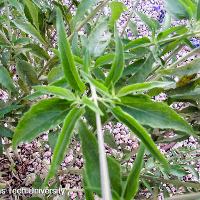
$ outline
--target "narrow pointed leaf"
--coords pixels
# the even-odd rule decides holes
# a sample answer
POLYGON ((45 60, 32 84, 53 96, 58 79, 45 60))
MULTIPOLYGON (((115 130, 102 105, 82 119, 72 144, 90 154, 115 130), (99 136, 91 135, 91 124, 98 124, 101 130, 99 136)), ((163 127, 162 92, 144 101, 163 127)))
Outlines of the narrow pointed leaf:
POLYGON ((44 94, 50 94, 55 95, 61 98, 63 98, 70 101, 76 100, 76 98, 73 93, 69 90, 64 88, 53 86, 36 86, 32 87, 37 90, 36 91, 42 92, 44 94))
POLYGON ((190 193, 189 193, 181 195, 176 195, 172 197, 166 198, 164 199, 167 200, 199 200, 200 198, 200 192, 192 192, 190 193))
POLYGON ((27 62, 23 60, 19 60, 16 67, 17 73, 23 82, 24 82, 31 86, 31 85, 35 85, 39 83, 36 72, 33 67, 32 65, 27 62))
POLYGON ((58 46, 60 53, 61 62, 65 76, 67 80, 71 87, 75 89, 80 91, 84 91, 85 87, 84 83, 82 82, 75 66, 75 64, 71 49, 70 50, 70 45, 65 32, 64 22, 63 21, 61 12, 58 8, 57 10, 57 17, 56 24, 58 35, 58 46))
POLYGON ((173 75, 180 76, 180 77, 184 76, 188 76, 193 74, 198 73, 200 72, 200 59, 196 59, 194 60, 188 64, 185 65, 177 68, 173 68, 167 69, 161 71, 162 74, 173 75))
POLYGON ((0 119, 4 117, 4 115, 5 115, 13 111, 14 110, 16 110, 24 106, 20 105, 17 105, 13 104, 11 105, 9 105, 5 107, 1 108, 0 109, 0 119))
POLYGON ((165 30, 159 33, 157 37, 158 40, 164 39, 168 37, 169 36, 171 36, 171 34, 177 33, 181 34, 180 33, 182 34, 187 32, 189 30, 183 25, 179 26, 175 26, 165 30))
POLYGON ((146 45, 150 44, 150 42, 151 42, 149 38, 145 37, 141 37, 143 38, 138 38, 134 40, 129 42, 125 47, 124 49, 127 50, 132 48, 136 48, 143 47, 146 45))
POLYGON ((6 137, 11 139, 13 136, 13 131, 5 127, 0 125, 0 136, 2 137, 6 137))
POLYGON ((27 7, 31 17, 32 21, 32 22, 39 31, 39 27, 38 14, 38 9, 36 5, 30 0, 23 0, 24 3, 27 7))
POLYGON ((197 3, 197 8, 196 15, 196 19, 199 20, 200 18, 200 0, 198 0, 197 3))
POLYGON ((0 29, 0 45, 3 45, 1 44, 6 45, 4 44, 8 45, 11 43, 9 41, 4 33, 4 31, 3 33, 0 29))
MULTIPOLYGON (((85 123, 81 121, 79 124, 79 135, 81 140, 81 144, 84 160, 85 158, 85 170, 87 178, 89 188, 95 188, 99 189, 101 188, 100 179, 99 156, 97 140, 96 141, 95 135, 90 132, 85 123)), ((121 176, 119 163, 110 157, 108 157, 108 167, 111 186, 113 196, 118 196, 113 193, 117 193, 119 197, 121 194, 122 189, 121 184, 121 176)), ((100 196, 100 191, 98 193, 100 196)))
POLYGON ((104 51, 108 45, 110 41, 111 35, 108 28, 107 22, 104 21, 96 26, 89 36, 88 41, 88 43, 86 47, 88 50, 91 56, 96 57, 101 56, 104 51))
POLYGON ((155 102, 151 100, 148 96, 144 95, 129 95, 131 96, 126 96, 121 98, 121 108, 132 116, 143 125, 147 125, 153 128, 172 129, 181 131, 189 134, 193 134, 194 132, 191 126, 180 116, 172 109, 166 104, 161 102, 155 102))
POLYGON ((125 188, 124 193, 124 200, 129 200, 134 199, 134 198, 138 191, 139 187, 139 180, 140 172, 143 166, 144 161, 143 158, 145 151, 145 146, 141 143, 139 148, 138 151, 135 161, 130 173, 129 174, 127 179, 125 188))
POLYGON ((16 91, 15 87, 9 73, 5 67, 1 66, 0 67, 0 85, 1 85, 9 91, 11 92, 16 91))
POLYGON ((81 22, 84 18, 84 16, 88 10, 89 9, 93 6, 99 1, 97 0, 82 0, 78 6, 76 13, 76 14, 73 19, 73 21, 74 27, 80 20, 81 22))
POLYGON ((121 2, 116 1, 112 1, 109 6, 110 6, 111 12, 111 16, 109 22, 109 23, 113 29, 115 23, 119 18, 122 13, 126 10, 127 10, 126 6, 121 2))
POLYGON ((17 28, 21 29, 24 32, 28 34, 39 41, 43 44, 46 45, 46 42, 39 32, 31 23, 22 21, 23 20, 16 19, 18 20, 13 21, 17 28))
POLYGON ((107 87, 101 82, 95 79, 94 79, 87 74, 83 72, 82 73, 82 74, 86 81, 91 84, 95 86, 98 92, 99 92, 109 97, 111 97, 111 95, 110 95, 107 87))
POLYGON ((112 109, 112 112, 117 119, 123 123, 128 127, 129 127, 132 132, 141 140, 152 155, 158 160, 166 167, 168 167, 168 162, 166 159, 158 149, 156 145, 153 141, 152 139, 143 126, 142 126, 130 115, 126 112, 124 112, 120 107, 116 107, 112 109))
POLYGON ((118 93, 118 96, 124 96, 131 93, 137 92, 141 92, 149 90, 155 88, 164 88, 174 85, 174 82, 169 82, 153 81, 155 82, 150 82, 138 83, 126 86, 120 89, 118 93))
POLYGON ((185 8, 180 2, 179 0, 176 1, 172 0, 166 0, 165 2, 167 11, 177 18, 180 19, 189 19, 189 15, 185 8))
POLYGON ((83 104, 89 107, 93 112, 98 112, 102 117, 103 113, 99 107, 97 106, 96 105, 92 100, 85 96, 82 98, 82 100, 83 104))
POLYGON ((178 93, 168 96, 173 99, 186 100, 200 100, 200 88, 196 88, 193 90, 188 90, 186 93, 185 91, 182 93, 178 93))
POLYGON ((70 105, 68 101, 56 98, 50 98, 52 99, 48 99, 42 100, 31 107, 29 111, 25 113, 21 119, 20 120, 15 130, 13 138, 13 147, 16 148, 19 143, 24 142, 29 142, 31 141, 44 131, 46 131, 54 127, 62 122, 66 115, 69 111, 69 107, 70 105))
POLYGON ((33 43, 29 44, 28 44, 23 47, 26 48, 30 49, 30 52, 35 55, 39 57, 40 58, 47 60, 51 57, 48 55, 48 54, 43 48, 36 44, 31 44, 33 43))
POLYGON ((104 65, 112 63, 112 62, 114 58, 114 54, 106 54, 96 59, 95 63, 95 67, 99 67, 104 65))
POLYGON ((152 54, 149 54, 148 57, 147 57, 145 62, 140 66, 138 70, 128 81, 130 83, 140 83, 145 81, 148 76, 152 71, 152 67, 154 62, 155 62, 155 60, 152 54))
POLYGON ((82 108, 73 108, 67 115, 64 121, 63 125, 62 130, 58 137, 57 142, 54 149, 52 160, 51 164, 50 169, 44 183, 44 186, 47 186, 46 185, 50 179, 54 176, 59 166, 63 160, 66 154, 67 149, 69 145, 71 138, 72 137, 74 128, 77 122, 81 116, 84 112, 84 109, 82 108))
POLYGON ((145 13, 137 12, 138 15, 141 19, 148 27, 154 34, 159 27, 160 27, 159 23, 155 20, 151 18, 150 19, 147 15, 143 14, 145 13))
POLYGON ((123 72, 124 68, 124 58, 123 45, 121 40, 117 32, 117 30, 115 30, 115 45, 116 43, 115 55, 113 63, 110 71, 106 79, 105 83, 108 87, 109 86, 112 84, 114 85, 120 78, 123 72))

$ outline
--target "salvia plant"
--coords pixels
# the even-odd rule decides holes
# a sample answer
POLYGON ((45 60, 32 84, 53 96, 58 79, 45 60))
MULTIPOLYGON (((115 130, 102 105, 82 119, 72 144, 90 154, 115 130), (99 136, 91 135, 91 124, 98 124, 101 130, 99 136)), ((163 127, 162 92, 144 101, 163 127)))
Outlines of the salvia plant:
MULTIPOLYGON (((200 34, 200 0, 166 0, 165 5, 167 12, 162 10, 159 22, 138 11, 134 7, 127 22, 120 32, 117 23, 122 13, 126 11, 125 5, 117 1, 111 1, 83 0, 79 2, 74 0, 67 6, 60 1, 36 0, 0 0, 0 50, 1 54, 0 79, 1 88, 8 94, 8 100, 0 102, 0 127, 1 153, 8 147, 2 144, 2 138, 6 137, 12 140, 12 146, 15 153, 19 144, 32 141, 45 132, 54 133, 54 145, 50 168, 46 177, 40 186, 42 188, 54 187, 55 177, 66 154, 72 138, 80 142, 84 161, 84 166, 80 173, 83 180, 84 198, 90 200, 94 199, 96 195, 105 200, 115 199, 128 200, 136 198, 141 183, 151 191, 162 183, 185 187, 188 192, 197 192, 200 188, 199 183, 189 182, 183 182, 180 178, 180 173, 185 174, 186 169, 180 164, 183 160, 173 157, 169 159, 159 150, 158 144, 182 141, 192 136, 198 139, 199 133, 199 111, 200 89, 199 85, 200 59, 196 56, 199 52, 198 38, 200 34), (127 126, 132 134, 136 136, 141 143, 131 169, 125 170, 120 160, 106 154, 104 136, 102 129, 107 122, 119 122, 127 126), (150 36, 138 37, 136 23, 130 18, 136 14, 150 30, 150 36), (179 59, 175 56, 185 45, 192 50, 179 59), (173 18, 186 20, 184 25, 170 26, 173 18), (172 104, 182 102, 188 106, 181 110, 174 110, 172 104), (130 28, 135 39, 128 39, 125 29, 130 28), (168 130, 174 133, 173 138, 165 138, 163 133, 168 130), (163 102, 156 101, 155 97, 164 93, 166 97, 163 102), (107 16, 102 14, 103 7, 109 7, 111 13, 107 16), (75 7, 75 13, 71 12, 71 6, 75 7), (194 60, 184 62, 193 56, 194 60), (156 174, 151 168, 156 168, 156 174), (79 34, 80 30, 84 34, 79 34)), ((199 193, 193 193, 193 198, 200 197, 199 193)), ((110 142, 106 140, 108 147, 110 142)))

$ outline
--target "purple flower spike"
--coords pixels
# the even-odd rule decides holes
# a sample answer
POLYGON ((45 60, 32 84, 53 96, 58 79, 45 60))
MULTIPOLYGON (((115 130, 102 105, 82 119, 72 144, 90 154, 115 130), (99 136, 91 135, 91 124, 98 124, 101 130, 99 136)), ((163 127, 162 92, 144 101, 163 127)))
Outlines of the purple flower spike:
POLYGON ((200 47, 200 40, 196 38, 191 38, 190 41, 195 48, 196 48, 200 47))
POLYGON ((161 8, 160 5, 156 5, 152 7, 154 8, 153 9, 156 11, 160 11, 161 8))

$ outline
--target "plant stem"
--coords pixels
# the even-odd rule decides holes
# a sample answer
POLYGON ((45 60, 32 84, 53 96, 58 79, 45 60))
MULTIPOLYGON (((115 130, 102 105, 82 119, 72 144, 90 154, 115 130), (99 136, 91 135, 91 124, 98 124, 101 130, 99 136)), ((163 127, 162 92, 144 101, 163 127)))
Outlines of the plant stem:
POLYGON ((184 200, 190 200, 199 199, 200 197, 200 192, 196 193, 193 192, 191 193, 181 195, 177 195, 173 197, 167 198, 164 200, 181 200, 179 199, 184 200))
MULTIPOLYGON (((177 67, 177 65, 184 61, 188 58, 197 53, 200 52, 200 47, 198 48, 196 48, 192 50, 192 51, 188 53, 184 56, 180 58, 180 59, 175 62, 167 67, 167 69, 173 68, 177 67)), ((160 74, 156 74, 156 75, 151 77, 147 79, 148 81, 153 80, 159 80, 157 79, 161 78, 162 75, 160 74)), ((161 70, 163 69, 159 67, 161 66, 158 66, 158 67, 154 69, 153 73, 155 73, 157 70, 157 73, 161 70)))
MULTIPOLYGON (((97 132, 98 140, 99 154, 100 166, 101 184, 102 194, 103 200, 111 200, 112 198, 111 196, 110 183, 108 169, 107 161, 106 156, 104 145, 104 140, 102 131, 102 127, 100 115, 97 111, 96 113, 96 120, 97 132)), ((92 97, 96 106, 98 106, 96 89, 95 88, 93 85, 90 85, 91 89, 92 97)))
POLYGON ((196 48, 192 50, 192 51, 188 53, 184 56, 182 57, 178 60, 168 67, 168 68, 172 68, 177 67, 177 65, 184 61, 188 58, 197 53, 200 52, 200 47, 198 48, 196 48))
POLYGON ((129 16, 124 27, 123 28, 122 32, 121 33, 121 37, 122 37, 128 25, 130 20, 131 20, 132 17, 135 12, 135 10, 139 2, 139 0, 136 0, 135 4, 133 6, 132 11, 129 16))
POLYGON ((143 175, 139 176, 144 179, 149 180, 151 182, 157 182, 161 183, 162 181, 162 183, 171 184, 178 187, 184 186, 182 187, 189 187, 197 189, 200 189, 200 184, 193 182, 184 182, 176 179, 176 180, 160 178, 155 176, 143 175))
POLYGON ((110 0, 106 0, 104 1, 95 8, 92 13, 81 22, 72 34, 68 37, 69 41, 71 40, 75 33, 80 31, 81 29, 89 20, 95 16, 97 12, 104 8, 104 7, 109 1, 110 0))

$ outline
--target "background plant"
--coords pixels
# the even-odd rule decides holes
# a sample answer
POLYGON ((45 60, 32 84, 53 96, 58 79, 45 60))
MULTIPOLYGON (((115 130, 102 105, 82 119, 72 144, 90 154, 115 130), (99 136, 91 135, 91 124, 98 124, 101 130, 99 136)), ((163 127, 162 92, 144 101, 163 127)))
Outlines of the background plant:
MULTIPOLYGON (((166 19, 165 26, 160 26, 158 22, 139 12, 135 12, 148 27, 151 32, 151 36, 130 40, 117 30, 116 23, 121 14, 126 8, 121 2, 113 1, 92 2, 88 1, 72 2, 78 9, 73 17, 68 8, 59 1, 13 1, 2 1, 0 5, 2 14, 0 28, 1 61, 0 76, 1 87, 8 92, 9 98, 7 102, 1 102, 1 137, 9 137, 15 150, 21 142, 29 142, 47 130, 60 131, 55 146, 50 169, 42 187, 50 186, 49 180, 54 177, 66 153, 72 137, 75 136, 78 141, 80 140, 84 159, 85 160, 83 174, 85 194, 85 199, 93 199, 94 193, 106 199, 132 199, 136 196, 141 178, 147 180, 146 185, 160 181, 183 186, 198 191, 199 184, 191 183, 187 184, 173 179, 173 174, 177 175, 185 169, 179 160, 167 160, 159 150, 156 145, 164 142, 180 141, 187 138, 191 135, 198 138, 199 130, 199 57, 187 64, 182 63, 192 56, 198 54, 199 49, 191 43, 190 38, 199 36, 199 1, 176 1, 176 8, 170 0, 166 1, 166 6, 170 14, 181 19, 188 19, 188 25, 171 27, 166 19), (105 154, 102 126, 110 121, 123 123, 142 141, 132 168, 128 172, 123 169, 119 160, 105 154), (191 48, 191 52, 177 60, 176 54, 184 44, 191 48), (170 106, 175 102, 186 102, 187 107, 177 113, 170 106), (144 160, 157 168, 159 178, 155 179, 151 168, 146 165, 144 170, 144 160), (99 15, 106 4, 110 7, 111 13, 109 17, 99 15), (169 129, 174 131, 174 137, 167 141, 162 133, 169 129), (157 102, 152 99, 161 93, 167 94, 165 102, 157 102), (80 36, 76 33, 84 29, 84 35, 80 36), (18 78, 14 80, 16 71, 18 78), (47 98, 41 98, 45 94, 47 98), (7 127, 3 126, 6 121, 7 127)), ((8 147, 4 146, 4 150, 8 147)))

